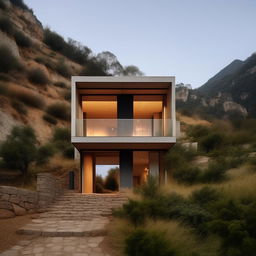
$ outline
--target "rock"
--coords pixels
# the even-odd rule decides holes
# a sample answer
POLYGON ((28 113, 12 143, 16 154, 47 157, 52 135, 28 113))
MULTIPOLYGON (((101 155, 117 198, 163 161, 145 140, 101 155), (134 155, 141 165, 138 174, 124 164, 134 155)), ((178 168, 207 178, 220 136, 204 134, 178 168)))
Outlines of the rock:
POLYGON ((243 116, 247 116, 248 114, 247 110, 244 107, 237 103, 232 101, 227 101, 223 103, 223 107, 225 112, 231 111, 235 111, 240 112, 243 116))
POLYGON ((189 89, 187 88, 179 88, 176 92, 176 100, 179 100, 185 102, 188 100, 189 93, 189 89))
POLYGON ((10 202, 6 201, 0 201, 0 209, 11 210, 13 209, 12 204, 10 202))
POLYGON ((8 47, 14 56, 19 58, 20 57, 19 50, 19 49, 15 41, 9 37, 4 33, 1 30, 0 33, 0 46, 4 46, 8 47))
POLYGON ((25 215, 26 214, 26 210, 23 208, 15 204, 13 204, 14 213, 18 216, 25 215))
POLYGON ((0 186, 0 193, 7 194, 17 194, 17 188, 16 187, 6 186, 0 186))
POLYGON ((0 209, 0 219, 9 218, 11 218, 15 216, 15 215, 12 211, 4 209, 0 209))

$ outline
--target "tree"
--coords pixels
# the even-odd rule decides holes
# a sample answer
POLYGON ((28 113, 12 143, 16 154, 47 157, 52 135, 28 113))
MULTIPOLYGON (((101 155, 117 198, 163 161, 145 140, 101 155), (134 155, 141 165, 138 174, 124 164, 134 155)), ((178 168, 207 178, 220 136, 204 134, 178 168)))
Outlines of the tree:
POLYGON ((142 71, 140 71, 140 70, 137 66, 131 65, 127 66, 126 65, 123 69, 122 75, 127 76, 140 76, 144 75, 142 71))
POLYGON ((104 186, 105 188, 113 191, 117 191, 119 187, 118 180, 119 168, 117 167, 115 168, 111 168, 108 172, 108 174, 106 178, 105 177, 105 182, 104 186))
POLYGON ((1 147, 0 154, 3 159, 4 163, 8 168, 20 170, 23 175, 27 175, 29 164, 35 160, 37 152, 36 147, 36 137, 34 131, 31 127, 25 126, 19 127, 17 126, 12 129, 11 133, 3 143, 1 147))

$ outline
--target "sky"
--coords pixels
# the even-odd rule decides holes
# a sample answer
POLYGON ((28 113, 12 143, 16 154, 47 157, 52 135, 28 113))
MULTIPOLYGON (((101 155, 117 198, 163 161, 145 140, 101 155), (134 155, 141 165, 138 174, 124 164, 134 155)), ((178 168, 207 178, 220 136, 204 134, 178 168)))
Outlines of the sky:
POLYGON ((103 51, 109 51, 116 55, 122 65, 137 65, 147 76, 176 76, 177 83, 182 82, 186 84, 191 84, 193 88, 200 86, 224 67, 235 59, 245 59, 256 51, 256 35, 255 31, 256 21, 256 0, 250 0, 72 0, 45 0, 41 1, 35 0, 25 0, 26 4, 33 9, 35 14, 44 26, 48 26, 53 30, 65 37, 74 39, 89 47, 96 54, 103 51))

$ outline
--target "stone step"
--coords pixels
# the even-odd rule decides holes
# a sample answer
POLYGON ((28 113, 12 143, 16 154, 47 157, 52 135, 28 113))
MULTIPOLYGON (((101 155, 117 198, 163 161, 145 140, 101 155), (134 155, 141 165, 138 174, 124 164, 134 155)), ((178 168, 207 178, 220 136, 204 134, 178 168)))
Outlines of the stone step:
POLYGON ((91 220, 65 220, 33 219, 32 222, 26 225, 22 228, 17 231, 18 234, 29 235, 33 235, 49 237, 66 237, 97 236, 104 236, 106 233, 105 225, 109 222, 108 218, 95 218, 91 220))

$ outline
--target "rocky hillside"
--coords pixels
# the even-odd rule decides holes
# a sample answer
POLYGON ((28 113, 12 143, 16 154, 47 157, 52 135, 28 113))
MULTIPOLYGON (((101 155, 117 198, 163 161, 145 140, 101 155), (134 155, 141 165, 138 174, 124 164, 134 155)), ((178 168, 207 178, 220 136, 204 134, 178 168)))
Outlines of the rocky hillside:
POLYGON ((177 107, 185 113, 190 114, 196 113, 206 118, 230 118, 245 117, 249 116, 254 117, 256 116, 256 106, 255 102, 256 92, 256 54, 252 54, 249 58, 244 61, 239 60, 235 60, 210 79, 203 85, 197 89, 193 90, 185 86, 179 85, 177 88, 177 107))
POLYGON ((14 125, 21 125, 26 124, 31 126, 35 129, 39 143, 43 143, 51 137, 53 128, 57 126, 61 127, 70 125, 70 79, 71 75, 139 75, 143 73, 135 66, 130 66, 124 67, 120 64, 115 55, 110 52, 103 52, 96 55, 87 47, 71 39, 65 41, 62 36, 52 31, 48 28, 44 28, 30 9, 26 6, 22 0, 0 0, 0 132, 0 141, 4 139, 14 125))

